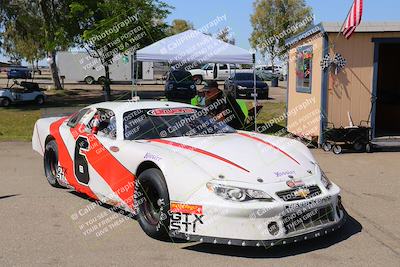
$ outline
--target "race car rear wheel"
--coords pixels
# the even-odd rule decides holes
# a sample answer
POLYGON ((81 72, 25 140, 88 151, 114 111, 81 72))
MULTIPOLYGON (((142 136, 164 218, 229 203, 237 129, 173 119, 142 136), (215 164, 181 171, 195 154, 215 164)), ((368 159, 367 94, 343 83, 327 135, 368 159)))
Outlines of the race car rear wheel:
POLYGON ((138 213, 137 218, 142 229, 150 237, 158 239, 165 239, 168 237, 169 227, 169 218, 168 214, 170 202, 167 186, 163 175, 161 171, 155 168, 151 168, 146 170, 140 174, 136 183, 135 204, 135 209, 138 213))
POLYGON ((62 186, 58 183, 57 179, 58 165, 58 148, 56 143, 55 140, 52 140, 46 144, 44 155, 44 168, 46 177, 50 185, 54 187, 61 188, 62 186))

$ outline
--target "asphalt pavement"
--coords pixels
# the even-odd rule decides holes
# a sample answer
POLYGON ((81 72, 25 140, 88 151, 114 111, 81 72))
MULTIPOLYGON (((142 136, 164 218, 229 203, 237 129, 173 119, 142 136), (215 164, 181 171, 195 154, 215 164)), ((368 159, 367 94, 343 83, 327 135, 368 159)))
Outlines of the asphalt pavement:
POLYGON ((151 239, 144 234, 136 221, 128 216, 106 206, 100 206, 85 197, 70 190, 51 188, 44 177, 42 158, 31 150, 31 144, 22 142, 0 143, 0 266, 21 265, 26 266, 69 265, 74 266, 85 265, 162 266, 254 266, 400 266, 400 236, 399 219, 400 215, 399 196, 400 187, 399 172, 400 152, 379 152, 371 154, 345 154, 338 156, 318 150, 312 151, 329 177, 341 187, 344 205, 350 216, 343 229, 328 236, 290 245, 267 248, 236 247, 208 244, 180 242, 164 242, 151 239), (104 228, 100 229, 93 228, 101 219, 104 223, 104 228))

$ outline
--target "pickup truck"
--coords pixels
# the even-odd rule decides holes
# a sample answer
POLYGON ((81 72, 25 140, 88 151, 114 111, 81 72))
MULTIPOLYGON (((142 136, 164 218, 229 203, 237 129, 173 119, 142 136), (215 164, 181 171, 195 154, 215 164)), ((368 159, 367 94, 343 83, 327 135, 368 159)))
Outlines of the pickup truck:
POLYGON ((193 69, 188 71, 192 74, 194 80, 195 80, 196 84, 201 84, 203 80, 225 80, 227 79, 236 72, 248 72, 252 70, 253 69, 247 68, 242 68, 239 66, 235 64, 208 63, 201 68, 199 69, 193 69))

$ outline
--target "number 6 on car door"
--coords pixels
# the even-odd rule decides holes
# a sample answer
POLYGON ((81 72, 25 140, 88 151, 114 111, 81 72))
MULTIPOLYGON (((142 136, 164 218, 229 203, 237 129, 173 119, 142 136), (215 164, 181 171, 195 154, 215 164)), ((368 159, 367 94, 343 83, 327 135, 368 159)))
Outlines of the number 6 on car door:
POLYGON ((88 138, 83 136, 79 136, 76 141, 75 147, 74 158, 74 170, 75 176, 77 180, 80 184, 88 185, 90 178, 89 179, 88 163, 84 151, 88 151, 90 146, 88 138))

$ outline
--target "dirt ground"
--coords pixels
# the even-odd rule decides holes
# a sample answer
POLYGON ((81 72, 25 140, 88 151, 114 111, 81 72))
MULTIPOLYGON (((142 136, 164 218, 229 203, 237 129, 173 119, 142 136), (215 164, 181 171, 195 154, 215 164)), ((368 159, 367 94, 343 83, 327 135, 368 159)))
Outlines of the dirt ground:
POLYGON ((30 143, 26 142, 0 143, 0 262, 0 266, 17 265, 41 266, 50 265, 90 265, 161 266, 260 266, 400 266, 400 230, 399 226, 400 208, 400 189, 399 170, 400 152, 379 152, 371 154, 357 154, 349 153, 338 156, 318 150, 312 151, 329 177, 342 188, 343 203, 350 217, 342 230, 326 237, 285 246, 266 248, 233 247, 227 246, 182 242, 178 243, 156 241, 146 236, 135 220, 101 206, 92 207, 92 202, 86 198, 69 190, 56 189, 49 186, 43 174, 43 162, 41 157, 32 151, 30 143), (114 220, 114 226, 110 231, 97 236, 93 233, 85 232, 85 225, 75 217, 77 212, 84 212, 87 220, 99 216, 108 216, 114 220))

